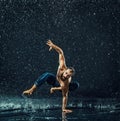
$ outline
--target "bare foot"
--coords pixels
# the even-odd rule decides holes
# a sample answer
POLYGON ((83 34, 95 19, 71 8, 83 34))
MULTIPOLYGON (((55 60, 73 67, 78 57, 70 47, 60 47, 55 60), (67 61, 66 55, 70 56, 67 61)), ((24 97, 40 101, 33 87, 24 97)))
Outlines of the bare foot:
POLYGON ((71 110, 67 109, 63 109, 63 112, 68 113, 74 112, 71 110))
POLYGON ((31 90, 27 90, 22 93, 25 94, 32 95, 32 91, 31 90))
POLYGON ((50 93, 54 93, 54 89, 52 87, 50 90, 50 93))

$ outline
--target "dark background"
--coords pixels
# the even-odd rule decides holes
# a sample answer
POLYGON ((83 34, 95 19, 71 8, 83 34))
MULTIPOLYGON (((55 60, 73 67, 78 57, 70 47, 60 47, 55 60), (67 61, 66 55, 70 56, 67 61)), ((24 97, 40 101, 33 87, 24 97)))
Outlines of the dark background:
MULTIPOLYGON (((67 66, 73 66, 76 70, 76 74, 72 80, 79 81, 80 87, 76 92, 72 93, 73 96, 94 97, 120 97, 120 0, 1 0, 0 3, 0 95, 21 95, 22 91, 32 86, 32 85, 39 75, 46 71, 56 73, 58 65, 58 55, 55 51, 49 52, 46 43, 47 40, 50 39, 56 44, 60 46, 63 49, 66 59, 67 66)), ((49 95, 49 86, 43 85, 39 90, 34 93, 35 97, 38 97, 42 95, 49 95)))

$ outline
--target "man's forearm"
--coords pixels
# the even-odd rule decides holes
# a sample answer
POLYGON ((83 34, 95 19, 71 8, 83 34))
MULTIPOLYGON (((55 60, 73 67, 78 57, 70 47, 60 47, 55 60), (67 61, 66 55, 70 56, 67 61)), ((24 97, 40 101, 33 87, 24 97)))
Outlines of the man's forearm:
POLYGON ((63 112, 66 108, 68 99, 68 96, 63 96, 62 109, 63 112))
POLYGON ((62 88, 60 87, 52 87, 50 90, 51 94, 52 93, 57 90, 62 90, 62 88))
POLYGON ((56 50, 59 54, 63 54, 63 50, 59 47, 57 45, 53 44, 52 48, 56 50))
POLYGON ((55 92, 55 90, 62 90, 62 88, 60 87, 54 87, 52 88, 55 92))

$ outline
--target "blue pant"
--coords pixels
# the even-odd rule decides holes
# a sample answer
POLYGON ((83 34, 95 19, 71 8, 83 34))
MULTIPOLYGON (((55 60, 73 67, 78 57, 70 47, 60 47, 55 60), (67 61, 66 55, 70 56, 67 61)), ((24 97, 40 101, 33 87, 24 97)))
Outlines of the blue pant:
MULTIPOLYGON (((40 76, 39 77, 35 82, 34 84, 38 87, 45 83, 46 82, 48 83, 46 84, 52 85, 54 87, 59 87, 60 86, 57 80, 56 81, 56 76, 54 74, 46 72, 47 73, 44 73, 40 76)), ((77 82, 71 82, 69 86, 69 90, 72 91, 73 91, 79 87, 79 83, 77 82)))

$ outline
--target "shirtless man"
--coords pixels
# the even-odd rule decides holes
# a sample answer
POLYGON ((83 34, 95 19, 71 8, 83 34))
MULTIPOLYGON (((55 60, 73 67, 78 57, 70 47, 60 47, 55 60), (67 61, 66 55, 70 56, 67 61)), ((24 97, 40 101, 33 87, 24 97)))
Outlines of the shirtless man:
POLYGON ((52 93, 57 90, 63 91, 62 92, 63 97, 62 106, 62 111, 65 112, 72 112, 72 110, 70 110, 66 109, 68 97, 68 93, 69 91, 73 91, 77 89, 79 87, 79 83, 77 82, 71 82, 71 78, 74 74, 75 72, 74 68, 71 67, 69 68, 66 66, 64 54, 61 48, 60 48, 56 45, 51 42, 53 41, 48 40, 46 44, 51 48, 49 50, 53 49, 57 51, 59 54, 59 65, 57 73, 57 75, 51 74, 53 73, 47 73, 49 72, 44 73, 41 75, 39 77, 35 82, 33 86, 29 89, 24 91, 23 94, 26 94, 31 95, 36 89, 37 88, 39 87, 46 82, 50 85, 52 85, 52 89, 51 87, 50 92, 52 93))
POLYGON ((51 42, 53 41, 49 40, 48 40, 47 44, 50 48, 50 50, 53 49, 57 51, 59 55, 59 64, 57 73, 56 77, 60 85, 60 87, 52 87, 50 90, 51 94, 52 93, 57 90, 61 90, 62 92, 63 99, 62 102, 62 111, 65 112, 72 112, 72 110, 70 110, 66 109, 68 99, 69 85, 71 81, 71 79, 75 72, 74 68, 68 68, 66 65, 64 54, 62 49, 56 45, 51 42))

